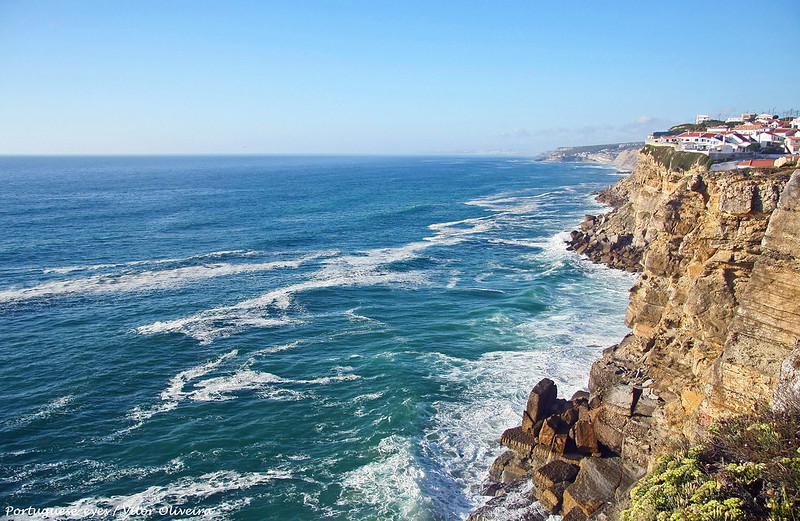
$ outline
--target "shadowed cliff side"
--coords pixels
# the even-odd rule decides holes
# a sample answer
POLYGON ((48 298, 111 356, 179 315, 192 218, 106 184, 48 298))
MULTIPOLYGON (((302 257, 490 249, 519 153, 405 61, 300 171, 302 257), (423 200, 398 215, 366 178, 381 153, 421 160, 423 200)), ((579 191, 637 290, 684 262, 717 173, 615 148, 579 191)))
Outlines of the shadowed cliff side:
MULTIPOLYGON (((626 321, 632 332, 617 345, 607 349, 591 370, 588 395, 553 403, 547 411, 525 409, 522 426, 504 433, 502 442, 511 450, 496 461, 487 491, 500 495, 493 502, 502 506, 506 485, 528 483, 529 497, 539 499, 547 511, 565 513, 565 519, 616 519, 631 483, 651 467, 660 454, 679 444, 697 440, 714 420, 754 411, 757 406, 780 404, 785 391, 800 385, 800 171, 755 171, 709 172, 700 164, 672 170, 650 154, 642 153, 635 171, 599 196, 614 208, 608 215, 588 217, 573 234, 570 247, 595 261, 642 274, 632 289, 626 321), (556 482, 543 468, 555 460, 570 471, 568 477, 556 482), (578 450, 579 443, 596 438, 596 449, 578 450), (579 419, 584 422, 580 434, 575 427, 579 419)), ((484 506, 471 519, 500 519, 484 506)))

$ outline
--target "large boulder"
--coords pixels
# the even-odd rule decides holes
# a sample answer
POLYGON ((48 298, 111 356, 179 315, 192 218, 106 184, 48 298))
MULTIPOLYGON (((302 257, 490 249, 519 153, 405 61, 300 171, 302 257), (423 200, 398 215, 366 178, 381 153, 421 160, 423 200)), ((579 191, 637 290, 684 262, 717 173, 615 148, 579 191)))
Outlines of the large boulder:
POLYGON ((599 455, 600 452, 599 441, 592 422, 588 420, 579 420, 575 425, 572 430, 576 448, 578 452, 590 455, 599 455))
POLYGON ((556 401, 557 393, 557 389, 556 384, 551 380, 546 378, 538 382, 531 392, 527 404, 526 413, 532 421, 534 423, 548 415, 551 411, 556 401))
POLYGON ((563 511, 569 512, 576 507, 580 508, 586 516, 590 516, 604 504, 614 499, 616 491, 622 481, 623 469, 619 458, 587 458, 581 461, 581 467, 575 482, 564 491, 563 502, 563 511))
POLYGON ((573 482, 577 475, 580 469, 579 465, 566 462, 562 460, 554 460, 539 468, 533 475, 534 484, 544 489, 563 482, 573 482))
POLYGON ((536 444, 536 440, 534 436, 528 432, 525 432, 520 426, 508 429, 504 431, 501 437, 501 444, 511 449, 518 454, 523 456, 529 454, 536 444))

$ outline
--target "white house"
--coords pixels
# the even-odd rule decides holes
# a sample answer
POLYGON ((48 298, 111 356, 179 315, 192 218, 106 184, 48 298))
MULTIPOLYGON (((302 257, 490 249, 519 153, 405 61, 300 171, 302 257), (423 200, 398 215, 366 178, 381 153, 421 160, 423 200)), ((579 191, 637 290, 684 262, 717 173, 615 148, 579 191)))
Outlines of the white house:
POLYGON ((761 132, 755 135, 756 141, 761 144, 762 147, 769 146, 782 146, 785 138, 777 135, 771 132, 761 132))
POLYGON ((677 138, 680 148, 684 150, 708 150, 715 138, 715 134, 706 132, 685 132, 677 136, 677 138))
POLYGON ((790 154, 796 154, 800 153, 800 137, 787 137, 784 142, 784 145, 790 154))
POLYGON ((761 124, 746 123, 741 125, 735 126, 733 130, 739 134, 748 135, 754 135, 758 133, 766 130, 765 126, 761 124))
POLYGON ((727 131, 715 135, 708 143, 709 150, 717 153, 730 154, 746 152, 748 147, 755 141, 751 138, 731 131, 727 131))
POLYGON ((798 131, 796 129, 786 128, 777 128, 772 131, 772 133, 783 138, 790 137, 796 135, 798 131))
POLYGON ((800 129, 800 117, 795 117, 791 122, 791 127, 796 129, 800 129))
POLYGON ((710 116, 705 114, 701 114, 696 116, 695 124, 700 124, 705 122, 709 120, 710 116))

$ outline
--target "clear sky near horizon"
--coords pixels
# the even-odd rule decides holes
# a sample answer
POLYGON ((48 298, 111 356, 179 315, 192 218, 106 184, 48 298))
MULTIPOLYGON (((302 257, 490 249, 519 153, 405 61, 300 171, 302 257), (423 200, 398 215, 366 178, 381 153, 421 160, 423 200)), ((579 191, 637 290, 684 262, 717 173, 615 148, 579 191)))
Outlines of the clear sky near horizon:
POLYGON ((51 0, 0 0, 0 154, 176 154, 298 153, 371 154, 486 153, 531 154, 559 146, 643 140, 647 133, 689 120, 699 113, 727 116, 745 111, 800 110, 800 55, 795 35, 800 22, 800 1, 778 0, 765 4, 733 0, 724 2, 542 1, 367 1, 51 0))

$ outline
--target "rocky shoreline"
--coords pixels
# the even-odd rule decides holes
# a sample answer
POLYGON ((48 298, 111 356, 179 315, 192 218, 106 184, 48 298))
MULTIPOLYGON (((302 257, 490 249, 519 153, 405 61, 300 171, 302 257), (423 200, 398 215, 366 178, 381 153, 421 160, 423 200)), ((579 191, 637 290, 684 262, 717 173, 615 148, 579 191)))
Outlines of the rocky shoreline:
POLYGON ((619 501, 641 474, 643 469, 626 466, 622 459, 599 442, 596 418, 601 409, 599 399, 584 391, 579 391, 568 400, 557 398, 557 387, 551 379, 543 379, 531 391, 526 408, 522 415, 522 425, 506 430, 501 437, 501 444, 509 448, 492 465, 485 487, 485 493, 496 497, 469 516, 469 521, 509 520, 543 520, 550 514, 563 513, 565 521, 581 521, 598 512, 604 505, 619 501))
POLYGON ((495 460, 485 484, 485 495, 494 497, 468 517, 470 521, 546 519, 549 514, 562 514, 565 521, 618 519, 627 502, 629 489, 669 447, 698 439, 714 419, 750 412, 757 406, 772 403, 785 388, 800 388, 800 172, 736 172, 723 175, 698 166, 687 171, 674 171, 643 152, 636 170, 597 197, 614 209, 602 216, 588 216, 572 235, 567 247, 595 262, 642 275, 632 289, 626 321, 632 332, 594 363, 589 376, 589 392, 578 392, 568 400, 558 398, 555 384, 546 377, 533 388, 519 426, 505 431, 500 441, 508 450, 495 460))

